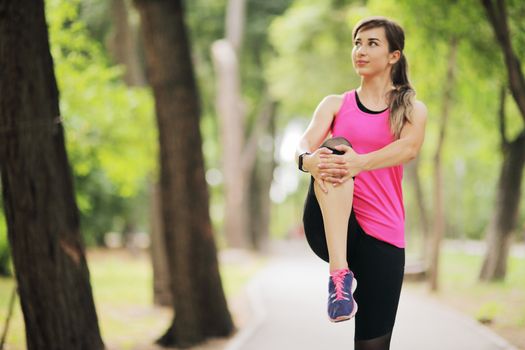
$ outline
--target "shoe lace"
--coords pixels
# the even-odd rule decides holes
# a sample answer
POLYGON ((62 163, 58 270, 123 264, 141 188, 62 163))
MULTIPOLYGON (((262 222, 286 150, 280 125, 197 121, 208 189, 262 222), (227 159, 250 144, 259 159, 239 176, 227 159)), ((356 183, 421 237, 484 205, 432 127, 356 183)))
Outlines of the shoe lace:
POLYGON ((334 283, 335 287, 335 293, 334 293, 336 297, 334 301, 341 300, 350 300, 343 295, 346 294, 343 289, 344 289, 344 279, 347 273, 349 272, 346 270, 340 270, 335 272, 331 275, 333 283, 334 283))

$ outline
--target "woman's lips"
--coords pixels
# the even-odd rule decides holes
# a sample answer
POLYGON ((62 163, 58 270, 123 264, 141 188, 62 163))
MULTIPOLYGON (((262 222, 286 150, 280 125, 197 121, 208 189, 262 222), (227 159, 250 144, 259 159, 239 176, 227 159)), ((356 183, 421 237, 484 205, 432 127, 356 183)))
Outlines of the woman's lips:
POLYGON ((358 60, 356 63, 359 67, 360 66, 364 65, 368 63, 367 61, 358 60))

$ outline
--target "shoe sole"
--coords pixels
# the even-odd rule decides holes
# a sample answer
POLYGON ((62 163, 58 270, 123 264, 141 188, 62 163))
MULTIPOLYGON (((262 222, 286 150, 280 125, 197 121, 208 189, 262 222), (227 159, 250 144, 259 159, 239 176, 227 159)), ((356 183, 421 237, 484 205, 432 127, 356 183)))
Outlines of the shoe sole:
POLYGON ((334 323, 345 321, 352 319, 355 315, 358 309, 357 303, 353 297, 353 293, 354 293, 357 287, 357 281, 354 277, 352 287, 352 297, 353 305, 352 312, 348 315, 343 315, 333 319, 329 317, 329 320, 334 323))

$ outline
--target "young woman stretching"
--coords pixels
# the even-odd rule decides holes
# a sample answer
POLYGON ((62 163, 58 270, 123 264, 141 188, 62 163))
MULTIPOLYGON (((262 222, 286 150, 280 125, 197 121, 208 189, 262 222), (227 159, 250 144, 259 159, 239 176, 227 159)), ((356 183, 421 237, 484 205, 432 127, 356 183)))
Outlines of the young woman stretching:
POLYGON ((405 220, 402 187, 403 164, 416 157, 424 140, 427 110, 423 103, 415 99, 415 92, 407 79, 407 63, 404 53, 404 31, 398 24, 384 17, 375 17, 362 20, 353 28, 352 64, 361 78, 360 86, 341 95, 331 95, 324 98, 315 111, 312 119, 297 148, 298 168, 311 174, 310 186, 305 203, 303 221, 307 240, 314 253, 329 263, 329 282, 328 313, 332 322, 348 320, 355 315, 355 350, 389 349, 403 279, 405 258, 405 241, 404 234, 405 220))

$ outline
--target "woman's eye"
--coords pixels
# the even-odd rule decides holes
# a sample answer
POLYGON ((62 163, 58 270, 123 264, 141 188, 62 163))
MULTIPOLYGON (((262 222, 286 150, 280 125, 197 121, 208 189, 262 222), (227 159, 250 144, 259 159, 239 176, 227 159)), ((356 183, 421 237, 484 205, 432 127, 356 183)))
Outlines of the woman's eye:
POLYGON ((377 46, 377 43, 375 42, 371 42, 370 45, 373 46, 377 46))

